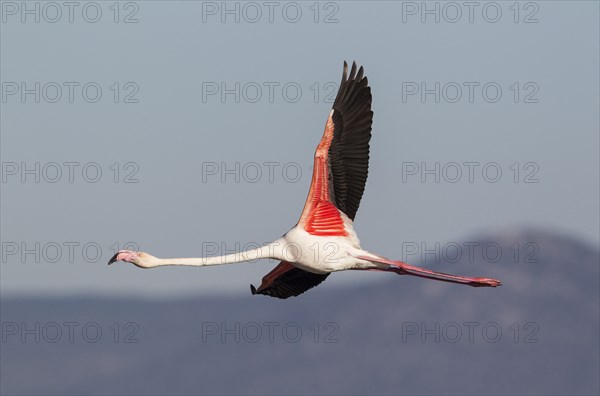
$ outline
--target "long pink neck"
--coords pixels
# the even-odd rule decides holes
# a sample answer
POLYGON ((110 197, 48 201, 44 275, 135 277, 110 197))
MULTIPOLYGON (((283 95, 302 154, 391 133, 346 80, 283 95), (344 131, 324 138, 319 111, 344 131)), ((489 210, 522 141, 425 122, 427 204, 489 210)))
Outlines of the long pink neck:
POLYGON ((259 248, 220 256, 195 258, 167 258, 163 259, 159 258, 153 258, 149 264, 150 267, 167 266, 207 266, 229 264, 268 258, 282 260, 282 249, 281 244, 276 242, 272 243, 259 248))

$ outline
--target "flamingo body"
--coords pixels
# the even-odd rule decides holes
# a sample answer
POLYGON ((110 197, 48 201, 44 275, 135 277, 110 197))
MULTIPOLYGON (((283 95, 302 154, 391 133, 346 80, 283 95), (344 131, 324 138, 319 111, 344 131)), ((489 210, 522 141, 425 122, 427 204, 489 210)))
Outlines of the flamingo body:
POLYGON ((361 249, 359 239, 346 218, 344 229, 345 236, 324 236, 311 234, 301 227, 297 226, 293 228, 279 240, 284 248, 281 259, 287 261, 292 262, 301 269, 315 273, 328 273, 350 269, 367 268, 378 268, 375 264, 358 259, 355 257, 369 253, 361 249))

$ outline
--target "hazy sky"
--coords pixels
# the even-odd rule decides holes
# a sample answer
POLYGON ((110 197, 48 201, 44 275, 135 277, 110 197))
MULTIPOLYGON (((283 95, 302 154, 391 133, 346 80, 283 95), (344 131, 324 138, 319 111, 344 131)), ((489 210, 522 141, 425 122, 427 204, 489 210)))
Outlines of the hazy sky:
MULTIPOLYGON (((124 263, 105 266, 115 248, 129 242, 160 257, 200 256, 215 249, 222 253, 267 242, 283 234, 297 222, 310 184, 312 158, 341 75, 344 59, 364 65, 372 89, 374 118, 369 181, 354 225, 364 248, 389 257, 402 257, 402 242, 434 244, 465 240, 479 233, 533 226, 568 234, 599 245, 599 49, 598 2, 568 1, 441 3, 375 1, 295 2, 219 2, 186 1, 90 2, 58 3, 1 1, 1 186, 2 294, 60 292, 171 294, 218 291, 248 293, 248 283, 256 283, 275 265, 266 261, 213 268, 167 268, 144 271, 124 263)), ((367 281, 363 274, 351 273, 332 276, 331 285, 367 281)))

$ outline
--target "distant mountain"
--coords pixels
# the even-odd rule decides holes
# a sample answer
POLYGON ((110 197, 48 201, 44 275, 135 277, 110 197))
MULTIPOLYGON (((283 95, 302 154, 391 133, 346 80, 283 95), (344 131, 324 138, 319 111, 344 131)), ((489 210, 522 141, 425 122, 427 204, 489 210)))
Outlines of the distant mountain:
POLYGON ((159 395, 224 394, 504 394, 599 394, 600 352, 600 254, 598 249, 567 237, 537 230, 481 235, 466 244, 473 247, 470 255, 463 243, 442 245, 437 257, 426 257, 429 267, 446 272, 496 277, 504 282, 502 288, 474 288, 396 275, 381 283, 345 289, 321 286, 297 298, 282 300, 249 295, 227 298, 195 298, 165 301, 75 297, 55 298, 1 299, 1 324, 0 391, 3 395, 138 394, 159 395), (461 256, 457 258, 456 245, 461 246, 461 256))

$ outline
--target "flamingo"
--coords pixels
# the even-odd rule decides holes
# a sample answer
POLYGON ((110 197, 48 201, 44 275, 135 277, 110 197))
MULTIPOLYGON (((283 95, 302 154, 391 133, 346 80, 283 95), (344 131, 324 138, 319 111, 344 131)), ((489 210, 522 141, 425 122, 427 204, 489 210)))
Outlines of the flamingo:
POLYGON ((354 61, 348 76, 348 64, 344 62, 342 78, 337 95, 326 122, 324 133, 316 149, 311 186, 299 221, 291 230, 271 243, 256 249, 215 257, 161 259, 144 252, 120 250, 110 259, 109 264, 119 261, 129 262, 141 268, 152 268, 164 266, 195 266, 199 267, 243 262, 261 259, 274 259, 281 262, 263 278, 259 288, 250 285, 252 295, 260 294, 283 299, 299 295, 323 282, 332 272, 348 270, 368 270, 383 271, 478 287, 483 286, 493 287, 500 286, 501 282, 495 279, 452 275, 410 265, 404 262, 385 258, 362 249, 353 224, 363 194, 368 173, 369 151, 373 114, 371 110, 372 96, 362 65, 358 70, 354 61))

